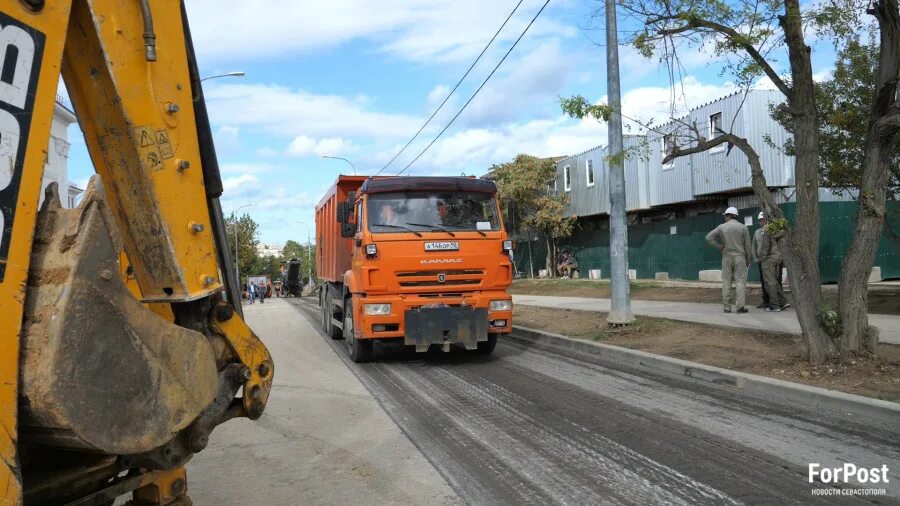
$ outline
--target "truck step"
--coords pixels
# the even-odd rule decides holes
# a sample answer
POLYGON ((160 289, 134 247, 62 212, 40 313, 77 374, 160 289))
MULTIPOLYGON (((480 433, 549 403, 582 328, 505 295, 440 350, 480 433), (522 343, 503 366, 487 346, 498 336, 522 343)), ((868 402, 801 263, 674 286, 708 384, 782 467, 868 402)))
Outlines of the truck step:
POLYGON ((344 300, 342 299, 334 299, 334 304, 335 306, 343 309, 344 305, 344 300))
POLYGON ((338 320, 332 317, 331 322, 333 326, 342 330, 343 330, 343 322, 338 320))

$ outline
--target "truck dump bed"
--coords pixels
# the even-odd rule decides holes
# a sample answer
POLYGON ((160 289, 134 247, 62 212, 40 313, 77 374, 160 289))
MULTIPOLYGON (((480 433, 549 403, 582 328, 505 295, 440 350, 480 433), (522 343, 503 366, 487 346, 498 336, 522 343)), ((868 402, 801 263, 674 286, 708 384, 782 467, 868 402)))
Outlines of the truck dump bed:
POLYGON ((342 282, 344 273, 351 268, 352 239, 341 237, 341 226, 337 220, 337 203, 346 201, 349 192, 357 191, 368 178, 367 176, 347 176, 341 175, 335 183, 326 193, 316 207, 316 230, 317 258, 316 266, 317 276, 320 280, 335 282, 342 282))

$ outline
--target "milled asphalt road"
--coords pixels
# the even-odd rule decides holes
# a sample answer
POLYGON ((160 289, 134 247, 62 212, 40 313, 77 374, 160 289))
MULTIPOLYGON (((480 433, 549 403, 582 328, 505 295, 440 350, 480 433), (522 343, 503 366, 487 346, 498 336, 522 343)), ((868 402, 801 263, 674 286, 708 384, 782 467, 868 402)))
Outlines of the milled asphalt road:
MULTIPOLYGON (((900 503, 900 423, 885 425, 801 408, 680 377, 640 372, 590 356, 504 338, 490 357, 470 352, 416 354, 398 346, 376 346, 379 361, 367 364, 348 363, 344 341, 333 341, 321 335, 306 336, 307 327, 292 332, 298 346, 310 346, 314 338, 330 345, 409 438, 467 504, 707 504, 900 503), (807 483, 808 464, 812 462, 835 468, 849 462, 864 467, 888 466, 890 483, 869 486, 887 490, 888 497, 818 497, 810 490, 827 486, 807 483)), ((294 432, 283 412, 270 409, 285 389, 277 389, 267 414, 270 423, 294 432)), ((293 307, 311 322, 317 322, 319 312, 312 301, 289 300, 293 307)), ((300 351, 292 355, 275 357, 281 382, 292 383, 289 363, 300 351)), ((392 486, 402 485, 408 493, 422 485, 395 480, 392 486)), ((271 465, 283 470, 291 465, 278 459, 265 459, 271 465)), ((256 473, 252 452, 243 467, 256 473)), ((303 403, 306 391, 296 394, 291 403, 303 403)), ((272 340, 263 328, 260 335, 268 342, 272 340)), ((336 416, 334 424, 352 423, 336 416)), ((361 440, 368 435, 354 431, 361 440)), ((380 503, 377 496, 366 503, 380 503)))
MULTIPOLYGON (((769 313, 762 309, 750 308, 750 312, 743 314, 723 313, 721 304, 657 301, 631 300, 633 314, 743 329, 796 334, 801 333, 797 317, 792 308, 782 312, 769 313)), ((610 299, 599 298, 527 295, 513 295, 514 304, 604 312, 610 312, 610 299)), ((869 318, 870 324, 880 328, 880 342, 900 345, 900 316, 871 314, 869 318)))

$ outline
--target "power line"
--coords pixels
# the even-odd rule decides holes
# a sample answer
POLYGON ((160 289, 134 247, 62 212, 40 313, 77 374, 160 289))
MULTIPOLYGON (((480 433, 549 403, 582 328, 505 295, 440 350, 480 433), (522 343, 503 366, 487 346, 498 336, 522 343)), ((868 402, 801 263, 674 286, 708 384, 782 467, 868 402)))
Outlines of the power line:
POLYGON ((524 0, 519 1, 480 53, 443 101, 414 135, 399 152, 395 154, 393 158, 382 167, 375 175, 379 174, 396 160, 411 144, 427 126, 448 101, 454 93, 480 60, 508 22, 515 13, 524 0))
POLYGON ((468 100, 450 121, 428 145, 410 162, 402 170, 395 175, 399 176, 404 172, 420 158, 446 131, 461 114, 477 95, 495 73, 521 40, 549 3, 551 0, 546 0, 542 6, 502 58, 468 100))

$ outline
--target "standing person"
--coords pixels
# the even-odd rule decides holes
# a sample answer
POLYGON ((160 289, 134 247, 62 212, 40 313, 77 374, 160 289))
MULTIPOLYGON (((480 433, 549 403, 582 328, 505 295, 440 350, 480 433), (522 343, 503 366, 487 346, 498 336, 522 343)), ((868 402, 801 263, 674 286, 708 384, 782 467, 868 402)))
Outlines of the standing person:
POLYGON ((732 304, 736 308, 735 312, 740 314, 749 312, 745 305, 746 286, 748 269, 751 262, 752 248, 750 236, 748 228, 738 221, 738 210, 734 207, 730 207, 723 213, 725 222, 707 234, 706 241, 722 253, 722 285, 724 313, 732 313, 732 304))
POLYGON ((255 302, 256 294, 256 288, 255 284, 251 282, 251 283, 248 284, 248 291, 250 304, 252 304, 255 302))
POLYGON ((764 228, 767 222, 763 212, 760 212, 758 216, 758 221, 759 227, 754 233, 752 241, 752 246, 753 256, 758 265, 759 277, 761 285, 762 297, 762 303, 757 306, 757 308, 768 308, 770 302, 769 295, 766 289, 766 284, 764 275, 762 262, 757 253, 759 250, 759 244, 764 232, 764 228))
POLYGON ((264 303, 266 295, 266 290, 265 285, 261 282, 260 281, 257 288, 257 292, 259 297, 260 303, 264 303))
POLYGON ((770 312, 781 311, 789 307, 784 294, 780 275, 783 268, 783 260, 777 243, 773 237, 764 229, 767 221, 762 213, 760 213, 760 228, 757 232, 759 236, 755 253, 760 262, 763 279, 763 286, 767 295, 765 299, 768 303, 765 311, 770 312))

